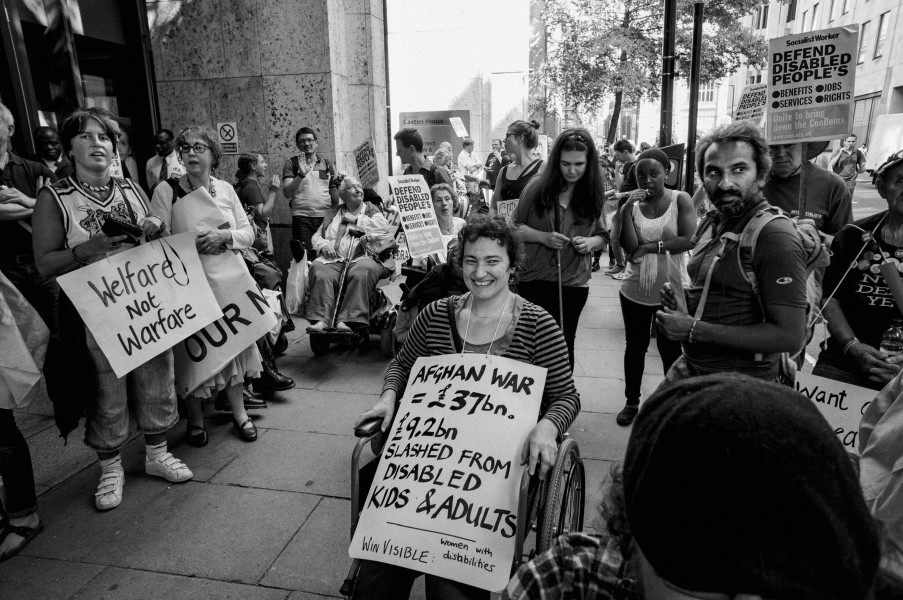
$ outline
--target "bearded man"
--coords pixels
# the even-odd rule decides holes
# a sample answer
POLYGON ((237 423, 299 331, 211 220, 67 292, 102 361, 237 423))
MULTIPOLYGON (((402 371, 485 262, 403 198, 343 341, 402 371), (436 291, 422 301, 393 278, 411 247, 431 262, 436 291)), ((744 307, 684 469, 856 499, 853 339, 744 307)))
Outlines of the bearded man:
POLYGON ((769 149, 759 129, 745 121, 719 128, 697 146, 697 169, 715 209, 697 230, 698 243, 688 266, 690 287, 675 292, 685 294, 687 312, 678 309, 677 296, 668 283, 662 291, 663 310, 657 313, 657 324, 667 338, 682 341, 683 355, 668 372, 665 380, 672 381, 692 376, 731 371, 778 382, 781 353, 798 351, 804 343, 806 328, 806 254, 800 236, 789 219, 776 217, 763 226, 753 247, 751 257, 738 258, 740 234, 756 213, 770 207, 761 193, 771 166, 769 149), (753 289, 745 265, 751 268, 759 291, 753 289))

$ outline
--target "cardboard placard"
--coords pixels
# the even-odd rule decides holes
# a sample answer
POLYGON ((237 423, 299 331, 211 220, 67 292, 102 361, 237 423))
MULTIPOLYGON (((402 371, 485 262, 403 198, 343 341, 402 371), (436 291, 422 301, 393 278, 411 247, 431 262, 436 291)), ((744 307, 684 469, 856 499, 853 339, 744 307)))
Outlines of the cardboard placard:
POLYGON ((467 129, 464 124, 462 118, 458 117, 450 117, 449 120, 456 134, 459 138, 463 138, 468 136, 467 129))
POLYGON ((765 114, 767 99, 767 83, 758 83, 745 86, 742 91, 740 97, 733 119, 734 121, 751 120, 755 120, 758 124, 765 114))
POLYGON ((402 226, 410 255, 415 260, 426 257, 433 253, 443 251, 445 247, 435 213, 429 188, 422 175, 389 176, 390 199, 399 209, 402 226))
POLYGON ((849 453, 858 453, 858 433, 861 419, 871 401, 877 396, 877 391, 806 373, 799 372, 796 376, 796 390, 814 402, 819 410, 834 430, 836 435, 849 453))
POLYGON ((356 166, 359 180, 363 189, 375 187, 379 180, 378 164, 376 158, 375 148, 372 140, 367 140, 355 149, 354 153, 356 166))
POLYGON ((849 25, 777 38, 769 41, 768 87, 766 136, 769 144, 778 144, 829 140, 846 135, 852 130, 852 116, 859 34, 859 25, 849 25))
POLYGON ((76 308, 119 378, 213 322, 223 314, 209 285, 195 247, 194 234, 187 233, 157 240, 111 256, 57 278, 58 282, 76 308))
POLYGON ((517 509, 520 480, 525 466, 520 465, 520 452, 525 439, 536 423, 546 375, 546 369, 500 357, 473 354, 420 357, 411 371, 408 383, 387 439, 377 471, 349 549, 350 556, 398 565, 490 590, 500 591, 509 580, 517 526, 517 509))

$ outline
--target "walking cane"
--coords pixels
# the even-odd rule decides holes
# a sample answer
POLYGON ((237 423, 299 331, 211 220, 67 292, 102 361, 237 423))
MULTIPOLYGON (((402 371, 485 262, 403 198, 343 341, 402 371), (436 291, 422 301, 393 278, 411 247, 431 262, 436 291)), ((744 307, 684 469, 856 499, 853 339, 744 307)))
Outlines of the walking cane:
POLYGON ((335 297, 334 308, 330 327, 335 329, 336 322, 342 291, 345 285, 345 278, 351 262, 351 257, 353 256, 354 242, 360 238, 364 233, 360 231, 360 235, 355 235, 356 231, 354 230, 349 230, 349 233, 352 237, 343 268, 337 292, 335 297))
MULTIPOLYGON (((562 285, 561 262, 561 253, 560 249, 556 249, 557 280, 558 288, 559 318, 560 318, 559 325, 562 331, 564 331, 564 322, 563 299, 562 285)), ((559 217, 559 209, 560 205, 556 198, 555 205, 555 224, 554 231, 557 232, 560 226, 559 217)))

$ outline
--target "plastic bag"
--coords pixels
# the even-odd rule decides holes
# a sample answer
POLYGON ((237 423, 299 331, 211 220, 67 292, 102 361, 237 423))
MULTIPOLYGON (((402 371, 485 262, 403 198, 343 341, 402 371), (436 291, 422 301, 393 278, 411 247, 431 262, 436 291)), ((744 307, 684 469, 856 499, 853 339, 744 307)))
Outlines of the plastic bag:
POLYGON ((0 272, 0 337, 4 350, 0 355, 0 408, 7 409, 23 408, 29 404, 43 387, 42 369, 49 339, 49 331, 39 315, 19 291, 4 275, 0 272))
POLYGON ((286 284, 286 294, 285 298, 287 308, 290 314, 298 314, 303 313, 304 309, 307 287, 308 262, 306 255, 303 255, 300 262, 293 261, 288 273, 286 284))

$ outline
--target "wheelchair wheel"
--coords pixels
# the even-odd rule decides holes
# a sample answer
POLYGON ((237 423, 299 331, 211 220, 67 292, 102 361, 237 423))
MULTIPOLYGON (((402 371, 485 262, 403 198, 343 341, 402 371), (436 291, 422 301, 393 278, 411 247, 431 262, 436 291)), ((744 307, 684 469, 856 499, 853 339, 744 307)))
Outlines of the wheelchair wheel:
POLYGON ((396 321, 396 315, 393 314, 387 318, 383 328, 380 333, 380 346, 383 356, 387 358, 393 358, 395 355, 395 347, 396 341, 395 339, 394 328, 396 321))
POLYGON ((319 356, 326 355, 329 351, 330 344, 329 337, 325 335, 315 335, 310 335, 310 346, 314 355, 319 356))
POLYGON ((584 466, 579 454, 578 444, 572 438, 565 438, 559 449, 555 465, 550 471, 546 481, 545 503, 538 526, 537 547, 537 554, 549 549, 557 537, 564 534, 581 531, 583 527, 585 491, 585 475, 584 466))

